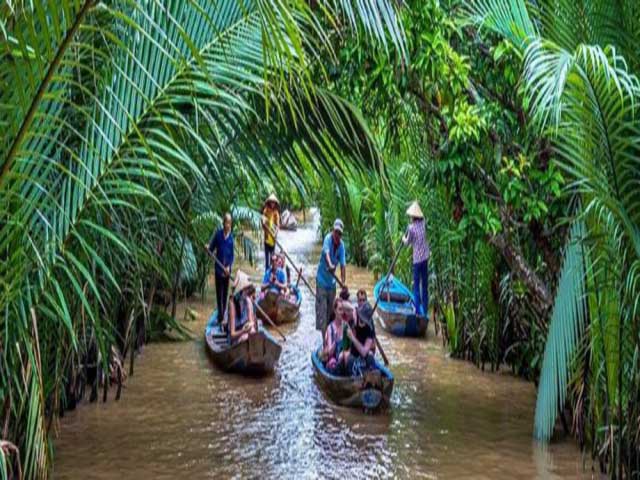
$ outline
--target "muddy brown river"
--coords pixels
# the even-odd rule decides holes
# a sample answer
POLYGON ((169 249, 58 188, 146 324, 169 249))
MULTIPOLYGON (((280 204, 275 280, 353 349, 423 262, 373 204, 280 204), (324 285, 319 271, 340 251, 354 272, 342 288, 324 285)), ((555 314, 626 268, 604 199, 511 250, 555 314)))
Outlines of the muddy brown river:
MULTIPOLYGON (((389 337, 379 328, 379 336, 396 379, 391 409, 385 414, 369 415, 332 405, 315 385, 309 354, 321 339, 315 329, 313 297, 304 289, 301 322, 282 329, 287 337, 275 375, 260 380, 222 373, 208 360, 201 333, 213 308, 215 295, 211 287, 204 299, 195 297, 179 306, 178 315, 182 316, 187 306, 197 312, 197 320, 186 325, 197 334, 192 342, 148 344, 136 362, 135 376, 128 378, 121 401, 113 401, 113 391, 107 403, 85 403, 62 419, 55 443, 55 479, 155 479, 258 478, 299 479, 332 478, 347 480, 362 478, 425 478, 528 479, 591 478, 590 461, 584 470, 582 456, 570 437, 543 448, 531 439, 535 399, 534 386, 507 373, 482 372, 470 363, 449 358, 430 325, 428 340, 389 337)), ((293 232, 282 232, 280 238, 292 257, 313 277, 319 252, 318 219, 293 232)), ((371 293, 374 279, 367 270, 348 267, 347 282, 353 291, 362 285, 371 293)))

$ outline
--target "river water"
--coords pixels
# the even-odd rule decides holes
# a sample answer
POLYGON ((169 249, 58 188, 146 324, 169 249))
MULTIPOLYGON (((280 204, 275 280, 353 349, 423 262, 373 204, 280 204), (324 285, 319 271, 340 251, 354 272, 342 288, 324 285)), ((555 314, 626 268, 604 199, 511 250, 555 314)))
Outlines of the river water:
MULTIPOLYGON (((396 378, 391 409, 386 414, 370 415, 332 405, 315 386, 309 354, 321 339, 314 329, 314 307, 312 295, 304 291, 301 322, 282 329, 287 337, 276 373, 264 379, 250 379, 223 373, 211 364, 204 349, 202 333, 215 301, 212 288, 203 299, 196 297, 179 306, 178 316, 188 307, 197 312, 197 320, 186 325, 196 333, 196 341, 148 344, 136 362, 135 376, 129 378, 121 400, 93 404, 86 403, 63 418, 55 443, 55 479, 295 478, 339 478, 345 480, 361 478, 505 478, 591 478, 591 473, 583 469, 583 458, 572 440, 567 438, 544 449, 532 440, 532 422, 535 403, 534 385, 504 373, 484 373, 469 363, 449 358, 430 325, 429 340, 391 338, 378 328, 380 340, 396 378)), ((318 221, 316 214, 313 221, 294 232, 281 232, 280 239, 291 255, 313 277, 319 252, 318 221)), ((347 282, 353 291, 360 286, 372 292, 373 278, 367 270, 348 267, 347 282)))

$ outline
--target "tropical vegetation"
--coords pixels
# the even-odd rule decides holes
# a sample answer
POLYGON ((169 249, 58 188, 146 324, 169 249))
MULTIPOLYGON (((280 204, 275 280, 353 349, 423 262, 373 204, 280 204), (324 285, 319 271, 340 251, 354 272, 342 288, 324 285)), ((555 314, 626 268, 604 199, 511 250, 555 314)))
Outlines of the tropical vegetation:
POLYGON ((197 288, 209 269, 201 248, 224 210, 232 208, 240 221, 255 222, 254 199, 282 181, 303 189, 303 170, 334 171, 347 159, 363 167, 378 162, 378 153, 356 109, 312 80, 310 68, 332 55, 330 37, 357 31, 362 42, 374 39, 402 51, 403 35, 391 5, 384 1, 353 2, 165 0, 65 0, 54 2, 7 1, 0 3, 0 199, 1 303, 0 384, 1 413, 0 477, 42 478, 50 474, 52 456, 50 439, 57 417, 83 397, 85 386, 91 389, 91 399, 107 398, 109 383, 116 383, 119 397, 127 354, 132 374, 135 351, 156 332, 170 326, 180 331, 179 324, 161 308, 176 301, 177 291, 197 288))
MULTIPOLYGON (((335 90, 361 107, 386 158, 386 177, 367 178, 357 173, 345 179, 346 193, 320 203, 325 211, 337 209, 351 224, 350 229, 367 232, 353 240, 370 239, 352 259, 379 271, 389 263, 404 225, 403 213, 410 200, 418 198, 426 211, 433 253, 430 266, 432 310, 453 355, 496 368, 505 365, 536 382, 538 389, 534 433, 541 441, 549 441, 558 430, 571 431, 602 471, 619 478, 636 476, 640 472, 639 371, 639 188, 640 171, 638 105, 639 8, 636 2, 586 1, 582 2, 509 0, 407 2, 401 16, 407 39, 408 64, 399 57, 391 63, 376 51, 362 49, 349 39, 338 39, 339 61, 331 72, 335 90)), ((409 280, 408 254, 396 273, 409 280)))
MULTIPOLYGON (((426 214, 431 251, 431 316, 451 354, 492 370, 507 368, 537 384, 534 435, 543 442, 570 431, 602 471, 619 478, 640 474, 640 111, 640 7, 635 1, 493 0, 317 0, 144 0, 65 0, 58 2, 0 2, 0 246, 2 283, 0 329, 0 477, 46 477, 52 466, 50 435, 57 419, 90 389, 90 399, 107 398, 110 384, 117 385, 116 398, 142 344, 167 329, 188 336, 175 317, 176 298, 204 288, 210 265, 201 247, 226 209, 244 226, 257 228, 259 200, 275 188, 289 207, 319 206, 325 232, 336 213, 345 221, 350 260, 381 274, 397 251, 409 202, 418 198, 426 214)), ((395 273, 409 281, 411 257, 404 252, 395 273)))

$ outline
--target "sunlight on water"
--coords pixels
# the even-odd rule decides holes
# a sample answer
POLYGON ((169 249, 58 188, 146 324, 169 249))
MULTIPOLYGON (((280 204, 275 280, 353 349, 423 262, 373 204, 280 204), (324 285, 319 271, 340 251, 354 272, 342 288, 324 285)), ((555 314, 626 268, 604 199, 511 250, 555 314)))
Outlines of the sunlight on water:
MULTIPOLYGON (((391 338, 380 332, 380 340, 389 358, 396 380, 390 413, 372 416, 331 405, 315 386, 309 353, 321 339, 314 329, 314 299, 302 285, 303 297, 301 322, 281 328, 287 337, 276 373, 264 379, 250 379, 222 373, 208 361, 201 335, 213 307, 214 290, 208 291, 205 301, 195 298, 179 307, 179 317, 187 306, 198 313, 198 321, 187 325, 198 335, 194 342, 153 344, 145 347, 121 400, 93 404, 87 403, 61 420, 59 437, 55 443, 55 478, 69 479, 272 478, 339 478, 345 480, 360 478, 573 478, 584 476, 581 456, 571 439, 542 450, 532 440, 532 424, 535 395, 534 386, 504 373, 485 373, 465 362, 450 359, 430 328, 429 341, 391 338)), ((312 221, 295 232, 282 232, 280 237, 289 254, 313 278, 319 253, 319 218, 315 212, 312 221)), ((373 279, 367 270, 348 267, 348 283, 352 289, 363 286, 372 291, 373 279)))

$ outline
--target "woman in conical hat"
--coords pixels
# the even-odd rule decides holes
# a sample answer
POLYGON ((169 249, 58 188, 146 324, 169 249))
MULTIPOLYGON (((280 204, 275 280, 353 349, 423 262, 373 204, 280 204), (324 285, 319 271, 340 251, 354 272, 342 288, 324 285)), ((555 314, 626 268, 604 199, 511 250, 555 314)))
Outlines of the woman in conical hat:
POLYGON ((265 207, 271 203, 271 206, 279 208, 280 204, 278 199, 274 193, 271 193, 267 198, 264 203, 265 207))
POLYGON ((424 216, 417 199, 407 209, 406 214, 410 217, 411 221, 403 240, 405 245, 411 244, 413 251, 413 293, 416 312, 419 314, 428 316, 428 263, 430 256, 430 248, 426 238, 426 230, 424 216))
POLYGON ((252 334, 257 330, 254 304, 256 291, 247 274, 239 270, 233 283, 234 289, 233 301, 229 305, 229 338, 231 343, 237 343, 246 340, 251 332, 252 334))
POLYGON ((267 198, 263 207, 262 214, 262 222, 264 237, 265 267, 265 272, 269 269, 271 261, 271 257, 275 251, 276 239, 280 224, 279 201, 273 192, 267 198))

